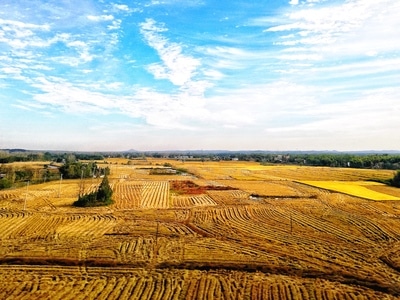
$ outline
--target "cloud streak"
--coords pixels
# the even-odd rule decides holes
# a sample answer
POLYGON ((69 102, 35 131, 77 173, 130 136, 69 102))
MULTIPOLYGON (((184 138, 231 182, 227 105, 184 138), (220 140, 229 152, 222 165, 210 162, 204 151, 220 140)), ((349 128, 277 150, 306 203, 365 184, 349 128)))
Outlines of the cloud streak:
POLYGON ((182 52, 182 48, 179 44, 171 42, 160 34, 168 30, 163 26, 158 25, 153 19, 146 19, 146 21, 140 24, 142 34, 149 45, 156 50, 162 62, 163 63, 154 63, 148 66, 148 71, 154 75, 156 79, 167 79, 175 85, 178 86, 182 86, 189 82, 196 74, 196 70, 202 63, 197 59, 188 55, 184 55, 182 52))

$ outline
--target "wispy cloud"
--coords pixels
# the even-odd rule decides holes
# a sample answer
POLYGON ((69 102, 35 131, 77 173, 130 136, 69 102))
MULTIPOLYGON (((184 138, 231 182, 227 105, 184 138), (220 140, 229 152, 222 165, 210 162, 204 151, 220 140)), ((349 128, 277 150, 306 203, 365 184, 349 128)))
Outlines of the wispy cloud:
MULTIPOLYGON (((279 32, 284 34, 281 38, 276 41, 276 45, 306 47, 311 52, 319 52, 327 57, 333 54, 340 55, 365 54, 366 52, 384 48, 386 52, 394 49, 391 47, 383 46, 378 42, 383 38, 392 45, 394 41, 399 40, 398 36, 394 28, 398 27, 400 23, 397 12, 399 8, 399 3, 391 0, 365 1, 357 0, 342 2, 319 7, 304 7, 302 6, 287 13, 285 18, 281 20, 282 25, 272 26, 268 27, 264 32, 279 32), (387 39, 392 36, 393 40, 387 39)), ((394 48, 397 49, 398 45, 396 42, 394 48)))
POLYGON ((201 47, 203 48, 199 51, 203 51, 208 57, 211 62, 210 64, 216 68, 221 69, 240 69, 244 68, 253 60, 259 59, 261 55, 253 51, 250 51, 243 48, 236 47, 218 46, 214 47, 201 47))
POLYGON ((149 4, 147 5, 152 5, 156 6, 161 5, 177 5, 181 7, 184 6, 189 6, 189 7, 202 5, 204 4, 204 0, 188 0, 184 1, 176 0, 151 0, 149 4))
POLYGON ((87 18, 91 21, 97 22, 106 21, 110 21, 114 20, 114 16, 112 15, 97 15, 99 16, 88 15, 87 18))
MULTIPOLYGON (((400 50, 400 37, 396 31, 400 24, 398 16, 400 5, 397 1, 387 0, 367 1, 353 0, 351 1, 329 3, 325 1, 292 1, 293 6, 285 11, 284 15, 277 19, 269 17, 253 19, 251 25, 264 27, 264 34, 276 36, 270 53, 276 60, 275 72, 295 82, 312 84, 339 94, 348 93, 348 100, 355 95, 351 95, 357 90, 371 91, 382 86, 395 87, 400 79, 398 71, 400 65, 398 54, 400 50)), ((347 101, 342 97, 335 100, 341 103, 347 101)))
POLYGON ((82 89, 72 85, 72 84, 60 78, 38 78, 32 86, 40 90, 41 93, 34 95, 34 99, 41 104, 53 109, 62 109, 66 112, 78 114, 85 113, 90 113, 105 114, 115 107, 115 100, 100 93, 90 91, 86 89, 82 89))
POLYGON ((168 30, 162 25, 157 24, 153 19, 147 19, 146 21, 140 24, 142 34, 149 45, 156 50, 162 62, 163 63, 154 63, 148 66, 148 71, 154 75, 158 79, 166 79, 172 82, 174 85, 181 86, 189 82, 196 74, 196 70, 201 64, 200 60, 188 55, 183 54, 182 46, 176 43, 170 41, 160 34, 168 30))
POLYGON ((182 94, 172 95, 160 93, 147 88, 135 89, 131 95, 125 96, 115 95, 110 92, 114 89, 119 90, 122 84, 117 82, 107 84, 106 86, 93 84, 89 85, 75 85, 61 78, 39 78, 31 85, 40 91, 33 96, 37 104, 28 106, 26 103, 19 103, 17 107, 31 110, 53 112, 61 111, 65 113, 78 115, 93 114, 109 115, 110 114, 123 115, 138 119, 143 119, 145 123, 156 128, 194 129, 190 122, 195 115, 203 110, 205 112, 202 104, 194 101, 187 103, 190 98, 182 97, 182 94))
POLYGON ((112 6, 114 9, 128 12, 132 10, 127 6, 129 5, 121 4, 115 4, 115 2, 112 6))
POLYGON ((25 23, 18 21, 0 19, 0 43, 4 43, 13 49, 22 49, 28 47, 46 47, 50 45, 52 41, 42 37, 41 34, 46 34, 50 31, 50 26, 46 24, 42 25, 39 24, 25 23))
POLYGON ((400 120, 396 117, 400 111, 400 105, 397 98, 400 97, 400 89, 390 88, 384 88, 369 92, 364 93, 356 99, 342 103, 321 103, 300 112, 304 120, 300 123, 293 124, 287 123, 282 126, 272 126, 264 130, 270 139, 289 139, 293 140, 295 136, 303 140, 304 145, 308 145, 308 149, 330 149, 351 150, 355 145, 359 149, 374 149, 376 144, 382 149, 393 149, 393 141, 387 140, 387 136, 397 136, 397 129, 400 125, 400 120), (320 139, 315 139, 315 136, 320 136, 320 139), (387 112, 390 107, 390 113, 387 112))

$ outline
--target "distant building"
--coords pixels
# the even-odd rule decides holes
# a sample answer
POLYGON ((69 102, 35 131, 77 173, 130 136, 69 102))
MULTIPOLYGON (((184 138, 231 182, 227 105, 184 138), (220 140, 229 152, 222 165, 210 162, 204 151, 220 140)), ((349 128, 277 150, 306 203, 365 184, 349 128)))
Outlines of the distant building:
POLYGON ((193 156, 183 155, 179 155, 181 156, 176 156, 175 159, 184 160, 193 159, 193 156))

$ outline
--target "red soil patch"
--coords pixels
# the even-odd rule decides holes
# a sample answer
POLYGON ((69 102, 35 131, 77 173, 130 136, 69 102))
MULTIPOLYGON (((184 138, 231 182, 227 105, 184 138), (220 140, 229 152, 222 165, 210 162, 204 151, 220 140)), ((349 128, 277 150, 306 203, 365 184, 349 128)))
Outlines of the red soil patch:
POLYGON ((227 186, 214 186, 210 185, 204 186, 200 186, 191 181, 187 180, 183 181, 171 181, 170 183, 170 187, 171 191, 172 191, 179 194, 185 194, 194 195, 203 194, 208 190, 237 190, 237 188, 235 188, 227 186))

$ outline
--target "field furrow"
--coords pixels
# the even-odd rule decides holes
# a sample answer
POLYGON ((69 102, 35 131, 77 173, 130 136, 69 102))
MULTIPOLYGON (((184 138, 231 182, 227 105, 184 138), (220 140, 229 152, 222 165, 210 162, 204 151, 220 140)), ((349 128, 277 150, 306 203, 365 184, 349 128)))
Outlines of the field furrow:
POLYGON ((37 184, 19 183, 21 187, 0 191, 0 299, 149 299, 153 300, 175 299, 299 299, 398 299, 400 295, 400 201, 380 196, 386 193, 394 198, 400 195, 391 188, 362 180, 375 176, 383 179, 390 172, 383 170, 359 170, 348 168, 314 168, 279 164, 263 165, 255 162, 211 161, 185 161, 170 159, 119 158, 98 163, 100 168, 109 168, 113 204, 105 207, 73 207, 79 191, 91 192, 98 188, 100 178, 63 179, 37 184), (384 201, 372 201, 352 195, 351 189, 356 186, 357 191, 381 197, 384 201), (319 185, 310 186, 299 182, 315 182, 319 180, 319 185), (326 189, 329 184, 337 189, 326 189))

